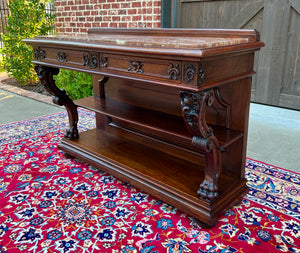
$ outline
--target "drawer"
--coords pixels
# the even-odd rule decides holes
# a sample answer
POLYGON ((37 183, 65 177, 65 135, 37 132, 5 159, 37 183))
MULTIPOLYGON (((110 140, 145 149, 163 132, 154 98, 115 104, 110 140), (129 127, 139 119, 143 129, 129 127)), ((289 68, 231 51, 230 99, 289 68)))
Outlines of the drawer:
POLYGON ((133 57, 129 57, 117 55, 100 54, 100 68, 101 72, 104 72, 116 74, 122 74, 128 76, 134 76, 138 78, 156 79, 161 79, 164 81, 170 81, 177 83, 181 83, 182 76, 181 61, 172 61, 156 59, 152 58, 133 57))
POLYGON ((99 54, 95 52, 91 52, 71 50, 62 49, 62 50, 51 48, 35 48, 34 50, 34 54, 35 60, 37 60, 57 65, 58 64, 62 66, 64 66, 83 69, 95 69, 95 70, 99 69, 99 54))
POLYGON ((197 87, 201 82, 201 67, 202 65, 197 62, 184 62, 177 60, 158 59, 147 57, 131 56, 105 53, 89 51, 65 49, 57 49, 49 47, 42 48, 37 46, 34 50, 34 56, 36 61, 39 61, 63 68, 64 67, 88 72, 124 77, 148 81, 161 84, 176 85, 183 85, 186 87, 197 87))

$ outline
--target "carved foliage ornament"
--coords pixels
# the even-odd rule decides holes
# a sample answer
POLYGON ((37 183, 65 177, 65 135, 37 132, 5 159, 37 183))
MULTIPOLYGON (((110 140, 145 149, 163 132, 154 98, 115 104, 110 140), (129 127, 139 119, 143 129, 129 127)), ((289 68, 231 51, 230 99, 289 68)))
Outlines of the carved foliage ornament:
POLYGON ((183 116, 186 124, 189 131, 196 132, 198 132, 198 122, 200 110, 200 102, 199 104, 200 97, 198 93, 195 93, 187 91, 181 91, 180 94, 182 109, 183 116))
POLYGON ((103 56, 101 56, 100 59, 100 67, 103 68, 107 68, 108 66, 108 58, 103 56))
POLYGON ((62 52, 58 52, 57 55, 57 60, 60 62, 67 62, 67 57, 66 53, 62 52))
POLYGON ((46 54, 45 50, 40 49, 40 47, 36 48, 35 47, 34 54, 34 59, 37 60, 41 60, 46 58, 46 54))
POLYGON ((83 64, 83 66, 90 66, 90 68, 94 69, 98 67, 98 54, 83 54, 82 60, 83 64))
POLYGON ((34 51, 34 58, 35 60, 39 60, 39 48, 35 48, 34 51))
POLYGON ((168 74, 170 79, 173 80, 178 80, 179 78, 180 72, 179 68, 179 64, 170 64, 168 70, 168 74))
POLYGON ((83 54, 83 60, 82 58, 83 62, 83 66, 89 66, 90 64, 90 59, 88 54, 83 54))
POLYGON ((142 70, 143 65, 144 64, 139 61, 128 61, 129 67, 128 66, 128 71, 138 73, 144 73, 143 68, 142 70))
POLYGON ((196 67, 192 64, 186 64, 185 66, 184 75, 184 79, 186 83, 190 83, 190 85, 193 81, 196 73, 196 67))
POLYGON ((90 66, 93 70, 94 69, 98 67, 98 55, 96 54, 91 54, 91 61, 90 66))
POLYGON ((212 134, 212 128, 208 127, 205 119, 206 108, 211 106, 214 100, 214 94, 213 90, 207 90, 199 93, 188 91, 181 91, 180 93, 182 109, 182 114, 184 118, 186 125, 188 129, 194 136, 198 136, 206 138, 212 134))
POLYGON ((204 68, 202 64, 200 64, 199 69, 198 80, 198 84, 202 84, 204 81, 205 73, 204 68))

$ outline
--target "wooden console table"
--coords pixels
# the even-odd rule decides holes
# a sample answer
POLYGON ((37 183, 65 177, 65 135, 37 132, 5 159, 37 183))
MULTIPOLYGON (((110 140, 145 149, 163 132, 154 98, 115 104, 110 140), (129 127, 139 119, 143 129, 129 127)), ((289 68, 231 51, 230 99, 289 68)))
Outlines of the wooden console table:
POLYGON ((54 102, 65 106, 69 117, 70 127, 59 145, 62 150, 71 155, 88 162, 184 211, 210 226, 216 223, 219 215, 243 197, 247 191, 244 168, 247 138, 248 120, 254 57, 254 53, 264 45, 259 39, 259 34, 254 30, 138 29, 91 29, 86 36, 76 38, 48 36, 23 40, 34 48, 34 62, 36 71, 41 82, 54 97, 54 102), (52 76, 58 74, 60 68, 93 73, 94 95, 74 102, 69 98, 65 91, 57 88, 52 76), (96 114, 96 129, 81 133, 79 138, 77 127, 78 117, 77 106, 93 110, 96 114))

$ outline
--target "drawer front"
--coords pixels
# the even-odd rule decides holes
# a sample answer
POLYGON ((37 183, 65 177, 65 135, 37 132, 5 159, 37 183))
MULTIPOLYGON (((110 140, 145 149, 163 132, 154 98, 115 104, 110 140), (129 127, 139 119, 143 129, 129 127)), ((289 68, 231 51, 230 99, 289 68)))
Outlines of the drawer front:
POLYGON ((34 56, 35 60, 38 60, 43 62, 47 62, 47 63, 70 67, 84 69, 99 69, 99 54, 95 52, 96 53, 88 52, 62 49, 62 50, 51 48, 45 48, 43 49, 39 48, 35 48, 34 51, 34 56))
POLYGON ((196 88, 202 83, 201 72, 201 64, 194 62, 183 62, 179 60, 158 59, 147 57, 131 56, 79 50, 63 49, 57 49, 49 47, 41 48, 37 46, 34 50, 34 57, 36 61, 48 63, 60 67, 64 67, 89 72, 130 78, 165 84, 170 86, 175 85, 196 88))
POLYGON ((123 56, 119 55, 103 54, 96 52, 91 52, 61 49, 47 48, 43 49, 35 47, 34 52, 35 59, 40 61, 63 66, 85 69, 91 69, 95 71, 104 72, 118 75, 133 76, 140 78, 161 79, 179 83, 181 83, 182 70, 180 61, 172 61, 148 58, 135 57, 137 58, 123 56))
POLYGON ((116 55, 112 55, 100 54, 100 69, 105 72, 112 73, 121 73, 127 76, 135 76, 139 78, 147 77, 148 78, 168 80, 174 82, 181 83, 181 61, 172 61, 164 60, 149 58, 135 57, 137 58, 116 55))

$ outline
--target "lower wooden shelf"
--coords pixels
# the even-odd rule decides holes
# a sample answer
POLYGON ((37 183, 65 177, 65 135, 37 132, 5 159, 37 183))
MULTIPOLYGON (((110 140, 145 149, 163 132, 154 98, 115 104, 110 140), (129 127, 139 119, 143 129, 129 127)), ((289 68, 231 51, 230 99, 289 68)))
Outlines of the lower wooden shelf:
POLYGON ((73 140, 62 139, 59 148, 71 155, 90 163, 127 182, 149 193, 191 215, 208 225, 213 225, 217 220, 219 213, 223 212, 243 196, 247 192, 246 179, 237 180, 232 178, 224 173, 221 174, 219 180, 219 198, 212 204, 198 198, 196 193, 204 176, 204 169, 203 165, 191 162, 172 154, 163 152, 155 148, 155 141, 151 146, 136 142, 120 135, 112 134, 106 131, 98 129, 94 129, 81 133, 79 139, 73 140))

